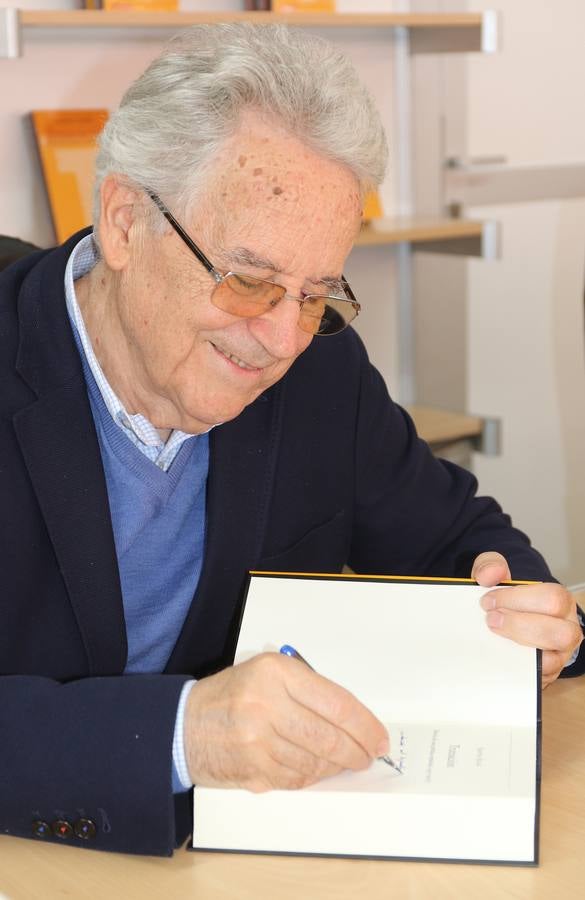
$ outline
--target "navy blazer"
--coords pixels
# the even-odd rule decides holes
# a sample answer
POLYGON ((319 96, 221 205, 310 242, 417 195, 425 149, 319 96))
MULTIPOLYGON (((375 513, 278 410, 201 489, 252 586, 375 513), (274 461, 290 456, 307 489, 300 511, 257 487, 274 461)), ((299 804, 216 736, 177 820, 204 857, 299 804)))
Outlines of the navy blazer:
MULTIPOLYGON (((205 554, 200 581, 177 643, 162 674, 124 676, 127 648, 120 583, 102 463, 81 364, 66 311, 63 281, 67 260, 80 234, 59 249, 30 255, 0 275, 0 536, 2 583, 0 598, 0 832, 30 837, 33 822, 91 818, 98 830, 87 846, 134 853, 169 854, 190 830, 189 795, 172 796, 171 747, 177 700, 186 677, 202 677, 230 664, 247 569, 338 572, 347 563, 359 572, 469 577, 472 560, 482 550, 498 550, 508 558, 514 578, 551 579, 546 564, 491 498, 477 498, 472 474, 434 457, 416 434, 408 415, 393 403, 355 332, 315 340, 282 380, 230 422, 211 431, 205 554)), ((572 671, 584 670, 583 660, 572 671)))

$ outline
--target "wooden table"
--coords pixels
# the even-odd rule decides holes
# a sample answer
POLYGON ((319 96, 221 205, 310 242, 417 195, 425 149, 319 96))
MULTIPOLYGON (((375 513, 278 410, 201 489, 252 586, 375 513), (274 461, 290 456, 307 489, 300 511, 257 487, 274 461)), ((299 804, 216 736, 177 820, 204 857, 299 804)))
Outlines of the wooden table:
POLYGON ((543 767, 541 829, 541 862, 538 868, 474 865, 331 859, 177 852, 172 859, 124 856, 48 844, 0 836, 0 890, 11 900, 41 900, 101 898, 112 900, 178 900, 186 897, 195 900, 347 900, 427 900, 556 900, 576 900, 585 896, 585 677, 557 682, 543 693, 543 767))

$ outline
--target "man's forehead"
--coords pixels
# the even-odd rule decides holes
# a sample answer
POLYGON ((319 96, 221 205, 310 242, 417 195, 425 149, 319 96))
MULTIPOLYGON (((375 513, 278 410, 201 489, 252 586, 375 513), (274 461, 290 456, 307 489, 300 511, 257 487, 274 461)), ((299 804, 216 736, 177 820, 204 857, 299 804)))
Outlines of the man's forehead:
POLYGON ((278 206, 288 203, 315 200, 317 195, 332 193, 340 204, 359 209, 359 187, 355 178, 344 165, 322 156, 284 128, 249 110, 243 117, 237 130, 226 142, 211 165, 209 175, 224 204, 253 203, 260 199, 278 206))
POLYGON ((359 226, 360 207, 358 181, 344 165, 321 156, 293 136, 281 130, 271 131, 264 120, 251 118, 222 148, 209 172, 210 187, 207 225, 213 234, 213 251, 220 255, 215 264, 234 270, 255 270, 262 273, 302 274, 315 284, 328 281, 338 286, 342 266, 359 226))

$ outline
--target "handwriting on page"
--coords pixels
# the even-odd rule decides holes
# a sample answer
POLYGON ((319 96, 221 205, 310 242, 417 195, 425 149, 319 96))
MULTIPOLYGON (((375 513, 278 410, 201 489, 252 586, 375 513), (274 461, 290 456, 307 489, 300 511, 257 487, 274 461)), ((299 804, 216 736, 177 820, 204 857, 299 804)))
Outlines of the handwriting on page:
POLYGON ((460 793, 472 791, 483 793, 508 793, 510 789, 511 758, 514 730, 506 727, 500 728, 442 723, 431 726, 405 724, 400 726, 389 725, 390 734, 395 736, 392 742, 403 775, 402 784, 393 783, 392 790, 410 790, 415 784, 418 791, 460 793))
POLYGON ((375 761, 367 770, 359 772, 344 772, 320 782, 305 790, 392 793, 404 794, 415 793, 419 795, 430 794, 501 796, 519 795, 527 789, 526 780, 529 776, 524 765, 520 764, 533 738, 525 729, 451 723, 438 723, 430 725, 386 723, 391 739, 390 752, 402 771, 401 775, 389 767, 375 761))

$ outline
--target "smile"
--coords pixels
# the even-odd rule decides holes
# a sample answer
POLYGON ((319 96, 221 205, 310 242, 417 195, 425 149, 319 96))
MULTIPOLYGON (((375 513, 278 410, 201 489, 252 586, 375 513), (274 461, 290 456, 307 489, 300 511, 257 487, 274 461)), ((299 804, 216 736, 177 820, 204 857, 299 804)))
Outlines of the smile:
POLYGON ((256 372, 261 371, 260 367, 250 365, 238 357, 234 354, 222 349, 216 345, 212 344, 215 350, 231 362, 238 366, 241 369, 256 372))

